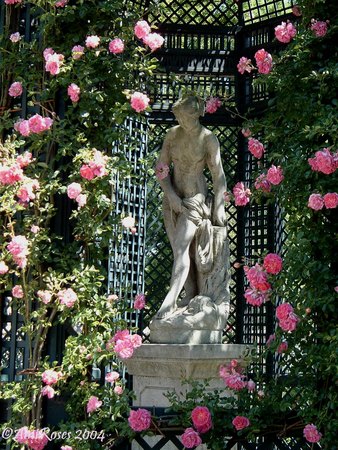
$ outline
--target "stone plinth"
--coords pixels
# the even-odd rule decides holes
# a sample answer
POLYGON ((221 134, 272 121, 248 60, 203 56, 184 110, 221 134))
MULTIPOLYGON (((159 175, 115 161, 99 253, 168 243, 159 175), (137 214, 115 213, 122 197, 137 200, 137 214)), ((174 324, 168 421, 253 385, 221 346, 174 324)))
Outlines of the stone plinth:
POLYGON ((133 389, 136 396, 133 406, 154 407, 166 407, 170 405, 164 394, 171 391, 186 393, 189 388, 186 384, 182 385, 182 379, 203 380, 210 379, 208 390, 224 389, 224 382, 220 379, 218 374, 220 365, 225 365, 232 359, 241 360, 248 349, 247 345, 229 344, 200 344, 196 345, 184 344, 144 344, 135 351, 133 357, 126 361, 127 370, 133 377, 133 389))

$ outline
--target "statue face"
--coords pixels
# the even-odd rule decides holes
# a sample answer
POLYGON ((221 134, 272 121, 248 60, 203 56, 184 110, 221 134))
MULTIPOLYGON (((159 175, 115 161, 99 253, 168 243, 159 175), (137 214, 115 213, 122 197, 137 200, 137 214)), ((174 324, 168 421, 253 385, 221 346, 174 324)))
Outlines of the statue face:
POLYGON ((173 112, 180 126, 187 131, 188 131, 196 127, 199 123, 199 119, 200 115, 203 115, 203 111, 201 110, 201 106, 197 97, 192 96, 181 99, 173 105, 173 112))
POLYGON ((196 117, 188 113, 184 112, 184 110, 178 109, 174 111, 175 118, 176 118, 179 124, 184 130, 188 131, 196 127, 196 125, 200 123, 199 122, 198 117, 196 117))

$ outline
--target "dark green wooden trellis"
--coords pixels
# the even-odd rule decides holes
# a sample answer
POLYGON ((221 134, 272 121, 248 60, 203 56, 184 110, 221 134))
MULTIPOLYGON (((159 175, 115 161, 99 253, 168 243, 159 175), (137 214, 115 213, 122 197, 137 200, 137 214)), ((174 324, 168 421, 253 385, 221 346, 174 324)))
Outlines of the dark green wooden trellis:
MULTIPOLYGON (((263 86, 253 88, 251 76, 239 75, 235 65, 241 56, 253 57, 255 51, 262 47, 269 51, 276 49, 273 30, 277 24, 291 16, 292 0, 204 0, 163 0, 159 9, 163 12, 158 30, 165 36, 165 47, 156 53, 162 66, 150 88, 153 110, 146 123, 129 122, 130 140, 139 143, 137 152, 128 152, 136 172, 144 171, 140 161, 147 156, 155 158, 167 129, 175 124, 171 109, 173 103, 178 99, 183 87, 196 91, 202 96, 217 95, 228 99, 227 106, 242 115, 250 108, 256 115, 266 106, 267 96, 263 86)), ((137 230, 135 234, 125 232, 120 242, 112 244, 109 260, 109 291, 131 299, 138 292, 147 291, 149 309, 141 315, 129 317, 131 324, 139 326, 141 331, 159 306, 169 281, 171 269, 171 250, 163 228, 159 201, 160 189, 153 178, 135 185, 130 179, 121 183, 117 177, 115 196, 117 213, 132 214, 137 220, 137 230)), ((227 207, 231 257, 231 264, 244 258, 252 259, 256 254, 267 250, 281 252, 285 237, 278 207, 262 205, 242 208, 227 207)), ((268 304, 258 309, 248 306, 243 297, 245 286, 243 271, 233 269, 231 287, 232 308, 224 337, 224 342, 243 343, 265 345, 267 337, 274 329, 272 306, 268 304)), ((245 140, 240 132, 241 120, 223 107, 215 115, 206 115, 202 122, 217 135, 221 144, 223 163, 230 189, 237 181, 251 182, 256 164, 247 150, 245 140)), ((22 321, 16 311, 12 309, 9 297, 5 297, 1 304, 0 318, 1 334, 0 351, 1 381, 5 382, 20 379, 19 373, 25 366, 25 337, 19 331, 22 321)), ((309 449, 309 445, 290 439, 284 441, 274 436, 268 443, 241 443, 242 448, 253 450, 284 450, 309 449)), ((49 352, 56 359, 61 358, 65 330, 59 329, 50 337, 49 352)), ((29 7, 22 9, 21 33, 29 41, 34 24, 29 15, 29 7)), ((160 449, 169 441, 179 449, 183 448, 178 440, 169 434, 161 439, 153 449, 160 449)), ((147 0, 145 6, 151 22, 158 22, 158 15, 152 11, 159 2, 147 0)), ((278 367, 272 356, 265 365, 256 369, 271 375, 278 367)), ((0 405, 0 423, 6 420, 6 409, 0 405)), ((138 443, 144 449, 151 449, 140 436, 138 443)), ((59 206, 67 211, 67 203, 59 206)), ((67 229, 59 232, 67 236, 67 229)), ((23 102, 23 110, 28 106, 23 102)), ((128 149, 128 143, 122 144, 128 149)))

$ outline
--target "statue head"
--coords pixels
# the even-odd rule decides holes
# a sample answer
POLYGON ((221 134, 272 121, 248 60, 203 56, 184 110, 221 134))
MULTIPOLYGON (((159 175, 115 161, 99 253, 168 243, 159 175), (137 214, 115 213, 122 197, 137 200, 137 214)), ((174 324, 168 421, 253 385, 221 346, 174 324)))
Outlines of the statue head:
POLYGON ((199 97, 195 95, 189 95, 181 98, 174 104, 172 109, 174 114, 180 125, 184 128, 188 127, 189 129, 189 124, 195 124, 198 120, 200 116, 204 116, 204 111, 205 105, 203 100, 199 97))

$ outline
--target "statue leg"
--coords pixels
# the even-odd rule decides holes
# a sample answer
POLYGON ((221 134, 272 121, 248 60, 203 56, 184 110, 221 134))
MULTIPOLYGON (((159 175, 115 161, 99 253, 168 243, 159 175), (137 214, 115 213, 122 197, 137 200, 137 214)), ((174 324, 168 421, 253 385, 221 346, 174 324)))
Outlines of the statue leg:
POLYGON ((196 226, 182 214, 177 219, 175 230, 175 239, 172 235, 170 240, 172 244, 174 256, 174 261, 169 292, 166 296, 159 310, 154 318, 157 319, 162 319, 173 313, 177 308, 177 299, 187 279, 190 268, 190 261, 189 248, 196 231, 196 226))

